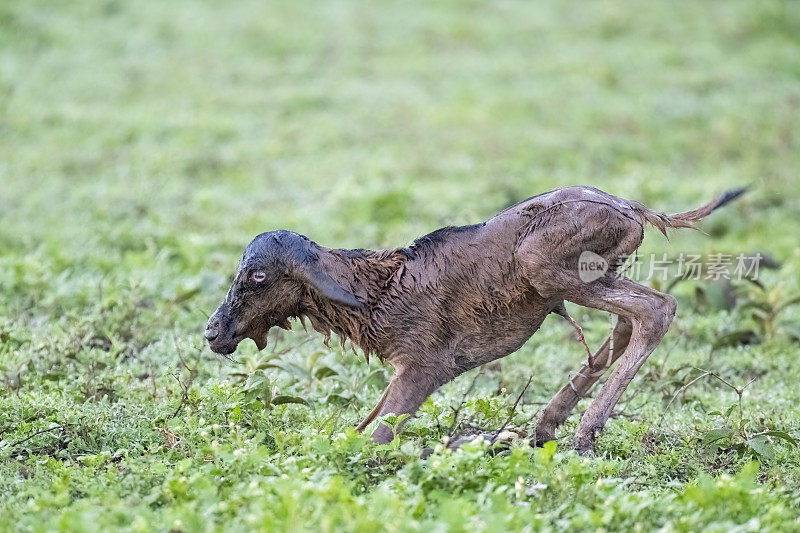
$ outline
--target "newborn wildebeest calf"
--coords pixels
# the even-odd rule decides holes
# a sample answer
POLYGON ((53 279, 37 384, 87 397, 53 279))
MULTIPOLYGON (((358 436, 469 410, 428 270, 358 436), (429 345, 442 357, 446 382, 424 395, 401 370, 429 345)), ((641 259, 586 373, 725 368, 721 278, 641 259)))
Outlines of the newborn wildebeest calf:
MULTIPOLYGON (((618 357, 622 360, 583 416, 574 437, 574 447, 581 453, 588 453, 628 384, 669 328, 677 307, 674 298, 621 276, 611 267, 599 278, 585 283, 579 275, 579 258, 583 252, 593 252, 612 265, 639 248, 647 222, 665 233, 667 228, 686 228, 741 194, 743 189, 730 191, 699 209, 669 216, 589 187, 565 187, 531 198, 504 211, 480 225, 442 228, 413 242, 409 247, 381 251, 327 249, 296 233, 282 230, 260 234, 247 246, 227 297, 209 320, 205 335, 215 353, 232 354, 241 340, 251 337, 260 350, 266 346, 268 332, 273 325, 289 329, 289 318, 308 318, 314 329, 328 337, 333 333, 394 366, 395 374, 378 403, 357 428, 362 431, 375 419, 386 414, 412 414, 433 391, 462 373, 515 352, 534 334, 549 313, 559 313, 576 326, 565 312, 564 300, 619 316, 611 336, 547 405, 536 426, 536 444, 553 439, 556 430, 581 398, 618 357)), ((394 438, 389 426, 379 425, 372 438, 381 444, 394 438)))

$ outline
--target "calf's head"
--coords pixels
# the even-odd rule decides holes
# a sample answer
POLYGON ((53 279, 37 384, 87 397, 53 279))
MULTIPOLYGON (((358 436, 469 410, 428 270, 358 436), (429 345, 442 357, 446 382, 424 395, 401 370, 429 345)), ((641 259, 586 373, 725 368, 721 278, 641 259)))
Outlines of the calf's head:
POLYGON ((325 269, 320 258, 323 249, 303 236, 292 232, 281 230, 260 234, 248 245, 242 257, 232 284, 225 299, 210 318, 205 331, 205 336, 214 352, 227 355, 234 352, 239 343, 246 338, 254 340, 259 350, 266 346, 268 332, 274 326, 289 328, 288 318, 303 315, 305 303, 310 295, 350 307, 358 307, 362 305, 351 292, 338 283, 325 269))

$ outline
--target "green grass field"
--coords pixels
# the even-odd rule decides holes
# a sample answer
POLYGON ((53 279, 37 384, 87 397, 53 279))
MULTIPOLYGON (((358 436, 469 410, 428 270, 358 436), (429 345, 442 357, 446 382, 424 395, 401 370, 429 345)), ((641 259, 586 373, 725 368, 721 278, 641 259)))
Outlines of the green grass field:
MULTIPOLYGON (((529 2, 507 1, 378 2, 6 0, 0 11, 0 531, 628 531, 786 531, 800 529, 800 331, 800 178, 800 4, 788 1, 529 2), (391 370, 301 331, 278 335, 263 353, 244 341, 231 362, 211 353, 201 337, 205 321, 223 297, 242 249, 256 233, 281 228, 296 230, 329 247, 396 247, 443 225, 479 222, 518 200, 566 184, 592 185, 668 212, 692 209, 727 188, 753 184, 750 194, 701 223, 703 232, 648 233, 641 253, 768 253, 782 266, 761 272, 761 284, 684 281, 669 289, 681 302, 673 327, 624 395, 590 459, 570 451, 571 436, 587 398, 549 446, 533 449, 524 440, 497 454, 479 443, 419 460, 421 449, 438 445, 451 427, 496 429, 505 423, 531 431, 538 412, 585 356, 570 327, 553 317, 519 352, 480 372, 472 371, 435 393, 392 445, 375 446, 352 429, 379 397, 391 370), (514 412, 511 407, 530 377, 532 383, 514 412)), ((572 308, 595 348, 609 332, 609 316, 572 308)))

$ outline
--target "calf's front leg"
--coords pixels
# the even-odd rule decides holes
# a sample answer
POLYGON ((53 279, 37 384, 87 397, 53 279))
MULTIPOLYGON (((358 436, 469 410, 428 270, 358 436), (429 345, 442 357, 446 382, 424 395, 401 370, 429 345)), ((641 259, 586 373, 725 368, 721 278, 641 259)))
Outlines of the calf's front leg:
MULTIPOLYGON (((364 431, 370 423, 376 419, 388 414, 400 415, 404 414, 413 415, 419 407, 443 382, 435 378, 435 370, 418 367, 407 367, 397 371, 387 387, 377 405, 361 424, 357 427, 358 431, 364 431)), ((382 422, 372 434, 372 440, 379 444, 385 444, 393 440, 395 435, 392 429, 382 422)), ((399 426, 394 430, 400 430, 399 426)))

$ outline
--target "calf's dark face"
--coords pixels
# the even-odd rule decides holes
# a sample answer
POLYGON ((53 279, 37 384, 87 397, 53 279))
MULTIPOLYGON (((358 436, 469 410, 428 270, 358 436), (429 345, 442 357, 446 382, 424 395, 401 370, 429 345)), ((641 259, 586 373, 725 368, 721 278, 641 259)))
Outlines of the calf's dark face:
POLYGON ((266 346, 268 332, 274 326, 289 327, 288 318, 296 314, 303 290, 302 284, 290 277, 287 267, 273 249, 258 242, 258 237, 246 250, 241 260, 235 277, 225 299, 210 318, 206 327, 205 336, 214 352, 227 355, 234 352, 241 341, 247 338, 253 339, 259 350, 266 346))
POLYGON ((319 248, 306 238, 295 233, 284 231, 276 231, 259 235, 247 247, 240 262, 236 275, 225 299, 208 321, 205 332, 205 336, 214 352, 226 355, 234 352, 239 343, 246 338, 253 339, 259 350, 266 346, 268 332, 275 325, 289 330, 289 318, 299 316, 303 311, 301 304, 305 295, 311 293, 330 302, 355 308, 362 305, 351 292, 340 285, 321 267, 318 252, 319 248))

